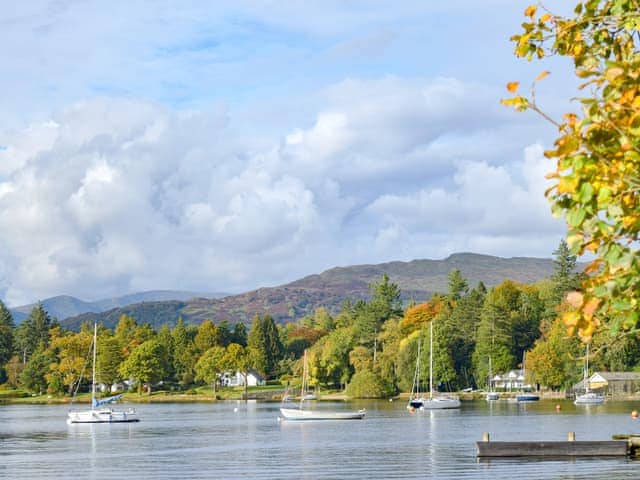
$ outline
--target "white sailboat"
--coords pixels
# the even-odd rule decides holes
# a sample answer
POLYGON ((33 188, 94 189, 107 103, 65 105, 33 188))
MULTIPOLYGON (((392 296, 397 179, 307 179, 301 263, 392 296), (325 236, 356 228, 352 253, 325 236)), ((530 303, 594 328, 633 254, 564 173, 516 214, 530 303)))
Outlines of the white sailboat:
POLYGON ((280 408, 281 417, 278 419, 292 421, 319 420, 348 420, 363 419, 366 413, 364 409, 356 411, 342 411, 320 410, 313 410, 305 409, 304 405, 307 389, 308 377, 307 354, 305 349, 304 356, 303 373, 299 408, 280 408))
POLYGON ((91 409, 78 411, 68 411, 67 423, 125 423, 138 422, 139 419, 134 409, 128 409, 125 411, 118 411, 108 407, 102 406, 118 400, 122 397, 122 394, 99 400, 96 397, 96 368, 97 346, 97 324, 94 324, 93 348, 92 371, 92 382, 91 409))
MULTIPOLYGON (((408 408, 429 409, 443 409, 460 408, 460 399, 457 397, 449 396, 433 395, 434 388, 433 387, 433 322, 430 322, 430 353, 429 376, 429 394, 428 398, 423 397, 411 398, 409 403, 408 408)), ((418 356, 415 377, 414 383, 418 386, 419 370, 419 364, 420 356, 418 352, 418 356)))
POLYGON ((489 391, 486 395, 486 400, 489 401, 494 401, 499 400, 500 396, 500 394, 499 393, 494 391, 493 388, 492 367, 491 358, 490 356, 489 359, 488 382, 489 391))
POLYGON ((581 395, 577 395, 574 401, 574 404, 579 405, 598 405, 604 403, 605 400, 604 396, 598 393, 590 391, 588 376, 589 347, 589 345, 587 342, 586 348, 585 363, 583 371, 583 383, 585 388, 585 392, 581 395))

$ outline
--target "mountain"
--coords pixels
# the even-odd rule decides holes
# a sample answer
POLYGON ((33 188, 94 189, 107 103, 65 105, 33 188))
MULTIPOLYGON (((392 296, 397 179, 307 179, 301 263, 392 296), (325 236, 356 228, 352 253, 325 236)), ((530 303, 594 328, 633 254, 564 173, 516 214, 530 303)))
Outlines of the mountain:
MULTIPOLYGON (((44 308, 51 316, 62 320, 89 312, 98 313, 113 309, 143 302, 185 300, 192 298, 219 298, 229 295, 224 293, 209 293, 182 291, 160 290, 142 292, 90 302, 84 301, 74 297, 64 295, 52 297, 41 301, 44 308)), ((16 324, 24 320, 36 304, 29 304, 10 309, 16 324)))
POLYGON ((122 314, 130 315, 140 323, 149 322, 155 329, 164 324, 174 326, 179 316, 188 324, 199 325, 205 318, 217 322, 226 320, 231 323, 242 322, 248 325, 256 314, 270 314, 277 322, 285 323, 312 313, 318 307, 322 306, 335 313, 340 309, 346 299, 356 300, 369 298, 369 285, 380 280, 383 274, 387 274, 392 282, 399 284, 404 302, 427 300, 434 292, 446 292, 448 288, 448 274, 455 269, 459 269, 472 288, 481 281, 488 287, 496 285, 507 279, 522 283, 534 283, 551 276, 554 271, 553 259, 528 258, 524 257, 506 258, 468 253, 459 253, 442 260, 415 260, 408 262, 398 261, 374 265, 363 265, 333 268, 322 273, 308 276, 282 286, 262 288, 239 295, 232 295, 217 299, 195 298, 184 300, 143 302, 113 309, 100 313, 86 313, 61 322, 69 328, 77 329, 82 323, 98 321, 110 328, 114 327, 122 314))

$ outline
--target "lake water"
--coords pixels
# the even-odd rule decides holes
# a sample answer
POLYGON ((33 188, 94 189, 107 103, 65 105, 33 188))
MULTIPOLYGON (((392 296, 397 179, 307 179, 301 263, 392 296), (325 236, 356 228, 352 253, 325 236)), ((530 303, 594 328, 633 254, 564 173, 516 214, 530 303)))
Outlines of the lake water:
POLYGON ((320 403, 317 407, 349 410, 367 408, 365 420, 294 423, 277 421, 279 403, 229 402, 190 404, 144 404, 135 406, 142 422, 129 424, 66 425, 67 406, 0 405, 0 478, 14 479, 111 478, 162 479, 236 478, 275 479, 405 479, 413 478, 462 479, 607 479, 640 478, 640 461, 625 459, 529 460, 516 459, 477 460, 474 442, 482 439, 483 432, 490 432, 492 440, 566 440, 568 432, 576 432, 576 440, 609 440, 612 434, 639 432, 640 423, 631 419, 630 411, 640 408, 640 402, 617 402, 598 406, 576 407, 570 402, 543 401, 530 404, 518 404, 502 401, 489 404, 483 401, 464 402, 460 410, 407 412, 404 402, 364 401, 347 403, 320 403), (555 408, 558 403, 562 406, 559 413, 555 408))

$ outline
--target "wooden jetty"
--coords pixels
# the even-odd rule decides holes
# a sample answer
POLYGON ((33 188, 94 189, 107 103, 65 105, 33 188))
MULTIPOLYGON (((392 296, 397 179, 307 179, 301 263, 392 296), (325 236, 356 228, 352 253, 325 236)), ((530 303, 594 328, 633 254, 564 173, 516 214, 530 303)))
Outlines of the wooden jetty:
POLYGON ((489 441, 489 434, 485 433, 482 441, 476 442, 477 452, 477 457, 490 458, 539 457, 557 458, 562 457, 623 457, 635 453, 635 449, 629 440, 589 441, 576 441, 574 432, 570 432, 566 441, 489 441))

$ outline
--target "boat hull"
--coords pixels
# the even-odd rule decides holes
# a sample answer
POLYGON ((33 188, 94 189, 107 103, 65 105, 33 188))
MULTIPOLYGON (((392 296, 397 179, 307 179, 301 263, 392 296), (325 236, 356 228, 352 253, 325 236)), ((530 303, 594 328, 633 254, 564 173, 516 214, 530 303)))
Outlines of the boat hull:
POLYGON ((459 398, 449 397, 435 397, 430 399, 426 398, 416 399, 409 402, 408 408, 426 410, 447 409, 451 409, 460 408, 460 402, 459 398))
POLYGON ((516 396, 516 401, 519 402, 532 402, 539 401, 540 398, 539 395, 531 394, 521 394, 516 396))
POLYGON ((109 409, 102 409, 100 410, 93 410, 69 412, 68 415, 67 423, 71 424, 80 423, 127 423, 140 422, 135 410, 131 409, 126 411, 116 411, 109 409))
POLYGON ((292 421, 326 420, 356 420, 363 419, 365 415, 365 410, 361 410, 354 412, 321 411, 282 408, 280 409, 281 415, 281 419, 292 421))
POLYGON ((596 405, 603 404, 605 400, 603 396, 592 392, 577 396, 575 400, 574 399, 574 404, 579 405, 596 405))
POLYGON ((489 392, 488 394, 487 392, 486 399, 488 401, 496 401, 500 399, 500 394, 496 392, 489 392))

